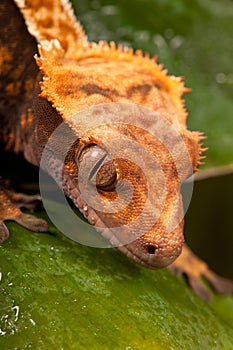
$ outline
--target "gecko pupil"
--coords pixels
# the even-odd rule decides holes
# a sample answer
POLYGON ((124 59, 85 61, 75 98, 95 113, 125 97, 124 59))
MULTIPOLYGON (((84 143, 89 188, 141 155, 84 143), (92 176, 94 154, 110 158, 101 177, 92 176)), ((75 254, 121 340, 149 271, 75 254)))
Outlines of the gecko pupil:
POLYGON ((107 154, 106 154, 101 158, 99 159, 92 169, 89 175, 89 180, 91 180, 96 174, 104 161, 107 156, 107 154))

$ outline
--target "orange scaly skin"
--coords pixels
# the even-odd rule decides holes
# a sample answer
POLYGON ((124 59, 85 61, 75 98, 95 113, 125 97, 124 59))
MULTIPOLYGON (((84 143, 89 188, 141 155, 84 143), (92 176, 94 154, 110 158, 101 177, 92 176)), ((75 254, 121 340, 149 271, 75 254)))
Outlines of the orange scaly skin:
MULTIPOLYGON (((163 172, 167 190, 166 201, 156 223, 152 223, 152 218, 157 209, 158 196, 163 195, 163 185, 144 153, 137 155, 138 161, 146 164, 146 174, 151 180, 152 190, 149 207, 144 219, 135 224, 135 228, 148 227, 142 235, 134 241, 119 247, 122 252, 137 262, 147 267, 157 269, 171 264, 170 268, 177 274, 186 273, 194 291, 207 302, 210 298, 210 294, 200 282, 202 276, 209 280, 218 292, 232 293, 233 289, 232 283, 217 276, 184 245, 182 252, 183 240, 183 219, 170 233, 166 231, 173 216, 182 217, 183 213, 180 184, 196 170, 201 160, 203 150, 199 142, 204 138, 200 132, 190 132, 186 127, 187 114, 182 97, 186 89, 181 79, 169 75, 156 60, 141 52, 104 42, 94 43, 89 42, 80 24, 76 20, 70 5, 67 0, 3 0, 0 6, 0 29, 3 34, 0 46, 1 75, 0 86, 1 103, 0 108, 0 136, 6 148, 23 152, 28 161, 39 166, 44 147, 55 128, 65 122, 77 138, 77 142, 66 157, 63 178, 64 191, 90 222, 106 237, 117 239, 112 232, 111 227, 121 225, 123 237, 129 234, 127 224, 139 215, 146 201, 148 188, 145 176, 137 166, 124 159, 124 147, 119 146, 117 160, 108 160, 108 150, 101 147, 114 139, 135 141, 157 159, 163 172), (189 162, 181 155, 179 145, 173 145, 171 135, 164 135, 168 146, 174 149, 175 163, 168 151, 152 134, 157 128, 155 121, 147 116, 140 115, 146 128, 142 129, 137 127, 136 114, 126 116, 125 123, 120 125, 114 124, 116 116, 109 117, 108 105, 113 102, 138 105, 157 112, 163 120, 173 126, 187 149, 189 162), (79 162, 89 158, 93 150, 99 154, 101 165, 96 173, 96 182, 102 200, 114 210, 109 213, 97 211, 87 204, 80 194, 77 182, 79 171, 77 164, 77 153, 79 162), (84 130, 91 119, 73 121, 73 116, 87 109, 105 103, 101 125, 84 130), (116 185, 121 183, 123 179, 131 183, 133 196, 126 206, 120 200, 118 209, 111 204, 117 196, 116 185), (177 165, 181 171, 177 175, 177 165), (32 58, 36 53, 36 61, 32 58)), ((30 229, 43 231, 47 229, 46 223, 37 221, 21 212, 18 206, 25 204, 25 198, 15 199, 12 191, 0 187, 0 196, 7 199, 7 208, 0 205, 0 237, 3 242, 9 235, 3 220, 14 219, 30 229)), ((56 154, 51 154, 48 159, 56 178, 56 154)), ((57 141, 58 152, 63 150, 57 141)))

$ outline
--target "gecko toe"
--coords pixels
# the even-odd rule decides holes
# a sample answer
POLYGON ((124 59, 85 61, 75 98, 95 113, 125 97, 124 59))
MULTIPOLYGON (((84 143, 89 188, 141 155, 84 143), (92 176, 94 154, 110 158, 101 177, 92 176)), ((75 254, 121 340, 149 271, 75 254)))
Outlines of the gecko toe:
POLYGON ((222 294, 233 294, 233 283, 232 281, 218 275, 209 269, 202 274, 214 289, 217 293, 222 294))
POLYGON ((7 227, 6 226, 3 221, 0 221, 0 243, 2 243, 6 241, 8 239, 9 235, 9 231, 7 227))
POLYGON ((17 218, 14 220, 22 226, 32 231, 37 232, 47 232, 48 230, 48 225, 46 221, 29 214, 21 213, 21 215, 17 218))
POLYGON ((210 269, 206 263, 200 259, 185 245, 181 254, 180 257, 169 266, 169 268, 174 274, 178 276, 182 275, 186 275, 187 281, 191 288, 200 298, 206 302, 210 302, 212 297, 212 293, 204 283, 203 284, 202 278, 204 278, 215 291, 220 294, 233 294, 233 282, 229 280, 218 275, 210 269))
POLYGON ((34 209, 36 205, 42 198, 38 195, 26 195, 21 193, 17 193, 10 189, 9 183, 4 180, 0 178, 0 243, 4 242, 9 236, 9 232, 4 222, 8 220, 16 222, 29 230, 36 232, 48 232, 48 225, 46 221, 29 214, 24 213, 21 211, 21 207, 24 207, 28 209, 34 209))
POLYGON ((208 303, 210 302, 212 298, 212 294, 211 293, 206 287, 201 280, 201 278, 193 278, 193 277, 189 275, 188 277, 187 275, 188 283, 193 291, 197 295, 204 301, 208 303))

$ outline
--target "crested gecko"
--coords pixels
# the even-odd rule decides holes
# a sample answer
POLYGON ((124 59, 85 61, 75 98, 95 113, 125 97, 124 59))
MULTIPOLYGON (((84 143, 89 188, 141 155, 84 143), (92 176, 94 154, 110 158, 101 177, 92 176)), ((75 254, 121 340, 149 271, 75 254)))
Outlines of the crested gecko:
MULTIPOLYGON (((186 274, 191 287, 204 301, 210 301, 211 294, 200 281, 204 276, 219 293, 233 293, 233 283, 217 275, 184 244, 183 231, 183 210, 180 185, 197 170, 205 151, 201 143, 204 137, 202 133, 188 131, 186 124, 187 114, 182 96, 187 90, 181 78, 171 76, 156 62, 156 58, 130 48, 102 41, 98 43, 89 42, 81 24, 77 21, 70 4, 67 0, 2 0, 0 6, 0 92, 1 96, 0 113, 0 139, 6 150, 13 150, 17 153, 22 152, 29 162, 39 167, 44 150, 55 131, 63 122, 77 139, 65 156, 61 184, 65 193, 80 210, 87 219, 106 238, 112 243, 119 242, 118 249, 136 262, 146 267, 157 269, 167 266, 176 274, 186 274), (82 197, 80 168, 84 171, 87 191, 95 188, 105 210, 95 209, 82 197), (134 145, 136 141, 138 145, 133 151, 137 154, 128 159, 126 145, 134 145), (80 117, 87 109, 93 112, 91 116, 80 117), (115 155, 110 145, 112 141, 117 149, 115 155), (116 202, 121 190, 123 198, 116 202), (134 239, 126 240, 133 233, 134 239), (125 182, 130 183, 130 189, 126 186, 125 182), (96 117, 99 123, 92 123, 96 117), (156 167, 151 159, 156 159, 156 167), (139 167, 143 162, 144 168, 139 167)), ((7 187, 5 181, 0 180, 0 241, 4 242, 10 236, 4 221, 13 220, 33 231, 39 232, 48 230, 47 222, 22 212, 20 206, 30 208, 38 197, 18 194, 7 187)), ((60 156, 65 138, 55 140, 56 150, 48 153, 46 161, 52 175, 56 179, 60 156)))

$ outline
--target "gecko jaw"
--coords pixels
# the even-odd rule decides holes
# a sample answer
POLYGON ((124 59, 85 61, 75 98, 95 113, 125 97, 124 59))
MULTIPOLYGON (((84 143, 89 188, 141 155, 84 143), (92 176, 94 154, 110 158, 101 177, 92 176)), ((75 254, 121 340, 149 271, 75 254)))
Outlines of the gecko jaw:
MULTIPOLYGON (((105 239, 109 242, 109 246, 106 242, 105 247, 116 247, 123 253, 132 260, 143 266, 153 269, 159 269, 169 265, 180 255, 183 244, 183 221, 171 232, 167 233, 165 229, 161 229, 159 230, 157 225, 151 228, 151 230, 142 234, 133 239, 132 238, 127 241, 127 238, 123 240, 121 237, 127 237, 127 227, 122 226, 122 230, 119 235, 115 233, 119 230, 114 231, 115 228, 108 227, 102 218, 98 215, 96 211, 85 202, 72 176, 65 176, 65 181, 63 184, 63 188, 67 190, 65 192, 88 221, 101 235, 105 239), (124 229, 126 234, 124 235, 124 229)), ((93 246, 92 241, 89 246, 93 246)))
POLYGON ((89 222, 90 224, 94 226, 97 231, 107 240, 112 247, 116 247, 129 258, 139 264, 145 267, 153 269, 159 269, 165 267, 169 265, 180 255, 183 243, 182 238, 178 247, 175 249, 173 254, 166 258, 166 253, 164 252, 165 258, 161 258, 161 261, 157 256, 159 253, 159 247, 154 244, 147 245, 147 249, 134 249, 135 244, 137 247, 139 242, 141 241, 140 237, 134 241, 130 243, 123 245, 120 241, 114 234, 113 230, 107 227, 104 223, 99 217, 94 210, 86 205, 79 194, 79 197, 73 198, 75 205, 83 203, 79 208, 80 211, 89 222))

